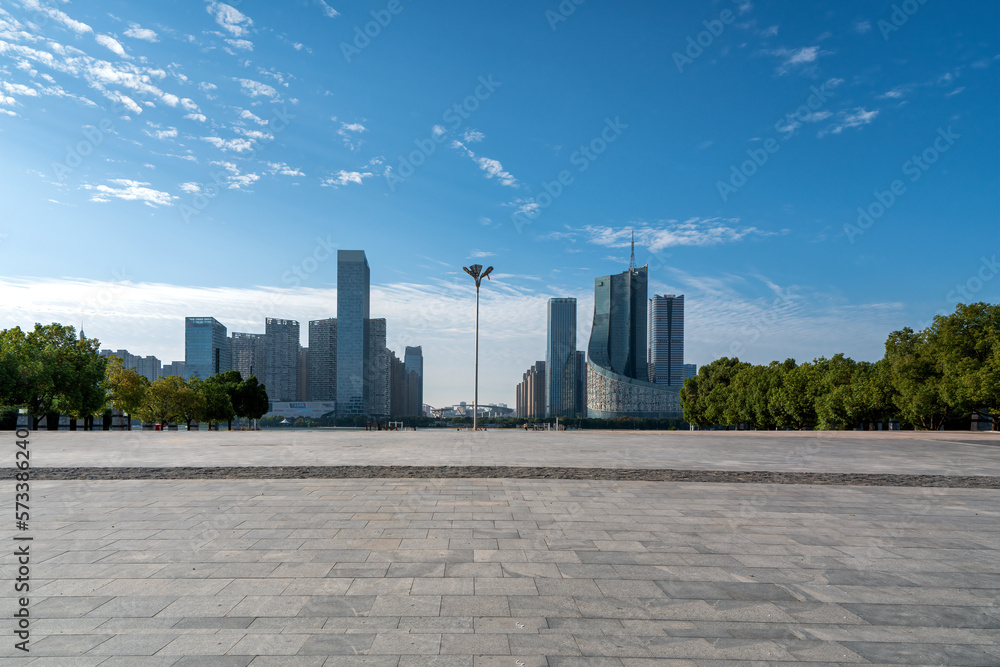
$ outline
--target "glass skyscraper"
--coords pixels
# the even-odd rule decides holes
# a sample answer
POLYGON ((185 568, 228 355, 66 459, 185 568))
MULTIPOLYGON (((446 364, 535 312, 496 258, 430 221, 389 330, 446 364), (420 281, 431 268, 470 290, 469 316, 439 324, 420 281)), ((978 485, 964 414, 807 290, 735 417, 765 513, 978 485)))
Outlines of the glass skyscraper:
POLYGON ((194 377, 205 379, 211 376, 231 369, 231 359, 230 344, 227 334, 227 328, 212 317, 185 317, 185 369, 186 377, 194 377))
POLYGON ((407 378, 410 378, 410 372, 416 373, 416 390, 414 396, 408 396, 407 409, 407 413, 410 415, 422 416, 423 412, 423 367, 422 346, 407 346, 405 349, 404 358, 405 370, 407 378))
POLYGON ((654 295, 649 301, 648 320, 649 333, 648 376, 650 382, 679 386, 683 384, 684 376, 684 296, 664 295, 654 295))
POLYGON ((576 379, 578 362, 576 352, 576 298, 551 298, 548 303, 547 327, 545 413, 545 417, 576 417, 576 379))
POLYGON ((363 250, 338 250, 337 287, 337 415, 363 415, 370 404, 370 374, 366 372, 369 368, 370 269, 363 250))

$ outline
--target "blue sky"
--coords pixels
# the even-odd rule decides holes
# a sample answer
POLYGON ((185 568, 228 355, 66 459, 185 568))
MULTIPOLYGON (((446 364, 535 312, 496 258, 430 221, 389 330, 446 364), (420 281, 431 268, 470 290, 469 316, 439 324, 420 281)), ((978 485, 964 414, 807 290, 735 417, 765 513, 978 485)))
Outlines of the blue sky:
POLYGON ((217 2, 148 3, 11 0, 0 11, 0 327, 51 321, 79 324, 109 347, 181 360, 184 315, 215 315, 233 331, 262 331, 265 316, 310 320, 335 315, 336 248, 366 250, 372 270, 372 314, 389 318, 389 346, 424 345, 427 401, 436 405, 471 399, 473 287, 460 268, 475 261, 497 267, 483 294, 482 399, 512 403, 520 373, 544 354, 544 303, 551 296, 577 296, 581 347, 589 337, 594 277, 624 270, 634 230, 639 264, 650 264, 651 291, 687 296, 687 361, 702 364, 733 353, 754 362, 845 353, 860 359, 877 359, 889 330, 921 326, 959 301, 998 301, 999 192, 1000 5, 990 2, 748 2, 660 3, 554 2, 459 3, 217 2))

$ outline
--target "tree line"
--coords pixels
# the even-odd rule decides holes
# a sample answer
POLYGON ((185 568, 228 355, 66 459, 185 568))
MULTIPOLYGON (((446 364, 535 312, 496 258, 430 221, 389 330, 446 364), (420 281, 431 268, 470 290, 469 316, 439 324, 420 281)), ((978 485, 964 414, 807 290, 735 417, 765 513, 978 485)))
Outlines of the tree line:
POLYGON ((0 405, 10 409, 25 408, 32 420, 32 428, 37 429, 42 419, 48 417, 49 427, 59 414, 84 423, 84 428, 92 428, 96 417, 109 421, 111 408, 122 410, 130 419, 137 418, 146 423, 204 422, 231 425, 235 418, 260 418, 269 408, 266 388, 253 376, 243 379, 238 371, 229 371, 205 379, 168 376, 151 382, 134 369, 125 369, 119 357, 104 357, 99 354, 100 343, 97 339, 78 338, 73 327, 55 323, 46 325, 36 324, 33 330, 26 332, 17 327, 0 331, 0 405))
POLYGON ((756 366, 727 356, 700 368, 697 376, 686 380, 680 394, 685 421, 697 427, 744 424, 751 429, 805 429, 838 430, 858 428, 869 430, 893 420, 908 428, 935 430, 975 415, 985 419, 992 415, 993 430, 1000 431, 1000 311, 997 304, 977 303, 969 305, 959 304, 953 314, 935 316, 932 325, 918 332, 906 327, 887 336, 884 357, 876 362, 855 361, 842 354, 798 364, 793 359, 756 366))

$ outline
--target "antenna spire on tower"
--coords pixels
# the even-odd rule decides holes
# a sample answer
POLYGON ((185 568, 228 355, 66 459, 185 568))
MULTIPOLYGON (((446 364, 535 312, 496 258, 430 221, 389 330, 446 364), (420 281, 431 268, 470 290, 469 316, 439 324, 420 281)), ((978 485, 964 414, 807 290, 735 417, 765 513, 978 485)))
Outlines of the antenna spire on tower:
POLYGON ((634 246, 634 230, 632 230, 631 251, 631 257, 630 259, 629 270, 636 270, 637 266, 636 266, 634 246))

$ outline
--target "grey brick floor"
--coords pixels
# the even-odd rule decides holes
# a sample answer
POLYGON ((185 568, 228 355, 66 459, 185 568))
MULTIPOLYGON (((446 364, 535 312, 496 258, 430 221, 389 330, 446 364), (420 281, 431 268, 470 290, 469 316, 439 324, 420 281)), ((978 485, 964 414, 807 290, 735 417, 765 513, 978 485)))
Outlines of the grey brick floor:
MULTIPOLYGON (((1000 490, 542 480, 331 479, 325 480, 37 481, 32 484, 31 653, 27 656, 13 649, 14 559, 4 557, 0 665, 215 666, 463 665, 470 666, 836 664, 1000 665, 1000 490)), ((997 460, 1000 448, 959 444, 977 453, 962 461, 997 460)), ((932 456, 918 446, 913 467, 930 466, 932 456)), ((640 448, 622 458, 656 458, 640 448)), ((750 450, 747 459, 773 456, 750 450)), ((12 546, 9 527, 0 536, 12 546)))

